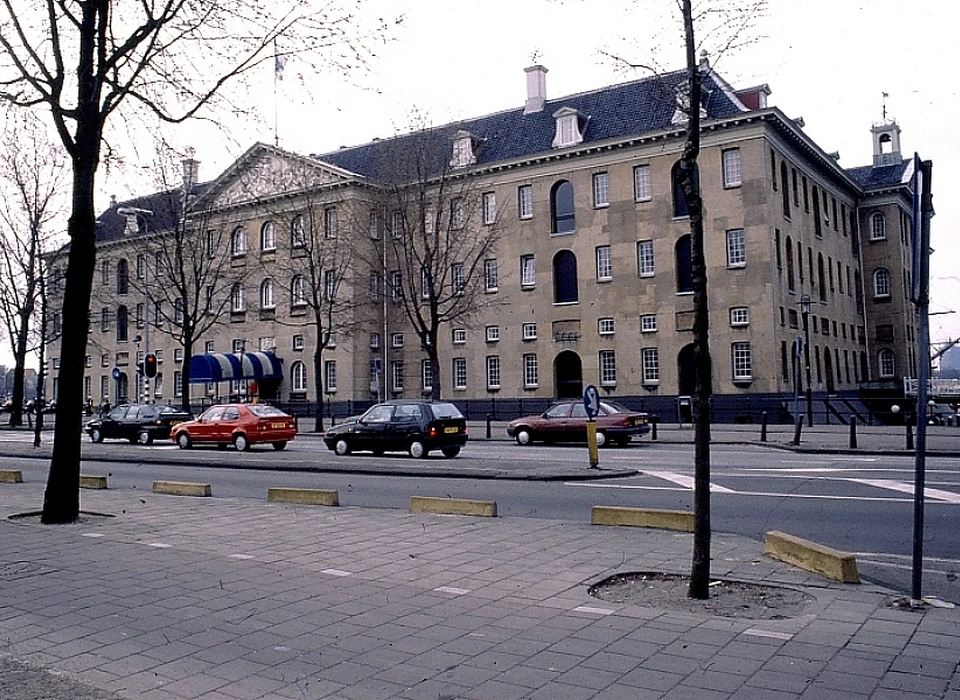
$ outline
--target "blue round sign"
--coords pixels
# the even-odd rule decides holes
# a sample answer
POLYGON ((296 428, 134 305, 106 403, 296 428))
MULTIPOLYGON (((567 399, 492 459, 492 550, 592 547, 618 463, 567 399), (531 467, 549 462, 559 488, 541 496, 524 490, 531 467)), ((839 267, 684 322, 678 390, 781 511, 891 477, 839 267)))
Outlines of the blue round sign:
POLYGON ((590 384, 585 387, 583 397, 583 401, 588 417, 595 418, 599 412, 599 395, 598 391, 594 385, 590 384))
POLYGON ((119 369, 120 368, 115 367, 112 371, 112 376, 114 380, 119 380, 121 373, 119 369))

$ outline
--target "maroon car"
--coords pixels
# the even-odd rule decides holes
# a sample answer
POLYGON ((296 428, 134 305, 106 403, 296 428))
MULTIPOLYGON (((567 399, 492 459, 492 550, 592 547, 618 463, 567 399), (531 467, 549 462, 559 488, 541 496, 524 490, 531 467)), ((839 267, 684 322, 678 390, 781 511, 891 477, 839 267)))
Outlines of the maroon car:
MULTIPOLYGON (((519 445, 528 445, 535 441, 550 442, 585 442, 587 438, 586 426, 588 418, 585 406, 581 400, 570 400, 555 403, 541 415, 522 417, 511 421, 507 427, 508 435, 515 438, 519 445)), ((648 414, 632 411, 615 402, 601 400, 596 420, 598 445, 602 446, 609 441, 618 445, 626 445, 634 435, 642 435, 650 431, 648 414)))
POLYGON ((212 443, 223 449, 232 444, 240 451, 247 451, 251 445, 269 443, 277 450, 282 450, 297 434, 295 418, 268 404, 227 404, 211 406, 195 420, 181 423, 173 427, 169 437, 183 450, 201 443, 212 443))

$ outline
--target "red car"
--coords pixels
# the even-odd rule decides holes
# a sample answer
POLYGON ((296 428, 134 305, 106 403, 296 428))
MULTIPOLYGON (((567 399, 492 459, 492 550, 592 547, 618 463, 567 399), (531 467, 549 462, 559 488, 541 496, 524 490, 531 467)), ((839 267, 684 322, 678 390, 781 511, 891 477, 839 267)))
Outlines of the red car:
POLYGON ((282 450, 297 433, 295 418, 268 404, 227 404, 211 406, 195 420, 177 424, 171 431, 171 439, 182 449, 188 449, 196 443, 216 443, 220 449, 225 449, 231 442, 240 451, 246 451, 254 444, 269 443, 277 450, 282 450))
MULTIPOLYGON (((535 441, 552 442, 582 442, 587 440, 587 411, 581 400, 555 402, 546 412, 538 416, 528 416, 512 420, 507 427, 508 436, 515 438, 519 445, 528 445, 535 441)), ((619 445, 626 445, 634 435, 640 436, 651 430, 646 413, 632 411, 612 401, 601 400, 596 421, 598 447, 610 442, 619 445)))

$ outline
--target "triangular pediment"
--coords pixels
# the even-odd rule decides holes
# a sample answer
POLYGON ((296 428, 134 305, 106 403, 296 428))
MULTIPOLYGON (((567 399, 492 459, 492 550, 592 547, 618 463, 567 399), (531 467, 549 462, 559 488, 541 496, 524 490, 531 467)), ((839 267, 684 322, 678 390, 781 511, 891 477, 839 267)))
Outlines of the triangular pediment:
POLYGON ((361 182, 364 178, 313 158, 303 156, 258 142, 239 158, 215 180, 208 185, 191 207, 195 209, 214 210, 241 206, 279 198, 296 196, 328 187, 341 186, 350 182, 361 182))

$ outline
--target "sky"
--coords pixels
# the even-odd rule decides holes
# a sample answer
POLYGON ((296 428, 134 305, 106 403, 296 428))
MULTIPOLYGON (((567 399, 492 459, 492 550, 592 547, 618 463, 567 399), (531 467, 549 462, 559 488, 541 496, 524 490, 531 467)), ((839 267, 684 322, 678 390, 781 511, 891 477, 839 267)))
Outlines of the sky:
MULTIPOLYGON (((295 57, 286 62, 282 80, 276 82, 272 65, 264 66, 262 89, 249 95, 260 105, 259 119, 229 124, 229 139, 222 129, 189 125, 174 135, 178 143, 196 148, 201 180, 214 178, 258 140, 301 153, 320 153, 389 136, 408 127, 413 109, 423 112, 436 124, 522 106, 525 99, 525 67, 537 63, 546 66, 548 99, 649 75, 641 71, 631 71, 605 53, 671 70, 683 67, 684 55, 675 0, 461 0, 452 4, 420 0, 370 0, 370 11, 403 12, 405 19, 389 44, 380 48, 367 73, 350 80, 304 74, 295 57)), ((902 153, 933 160, 934 217, 932 225, 930 336, 935 343, 960 338, 960 247, 953 242, 960 226, 960 198, 948 195, 959 188, 960 139, 949 115, 960 114, 957 86, 944 78, 948 47, 952 46, 950 4, 939 0, 914 0, 909 3, 890 0, 771 0, 749 44, 734 52, 710 55, 714 68, 736 88, 766 83, 772 92, 768 101, 793 118, 804 117, 806 132, 827 152, 839 151, 843 168, 872 163, 871 125, 886 115, 900 124, 902 153)), ((112 193, 123 199, 150 190, 126 172, 114 171, 102 180, 99 205, 106 207, 112 193)))

